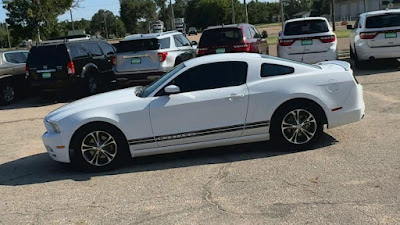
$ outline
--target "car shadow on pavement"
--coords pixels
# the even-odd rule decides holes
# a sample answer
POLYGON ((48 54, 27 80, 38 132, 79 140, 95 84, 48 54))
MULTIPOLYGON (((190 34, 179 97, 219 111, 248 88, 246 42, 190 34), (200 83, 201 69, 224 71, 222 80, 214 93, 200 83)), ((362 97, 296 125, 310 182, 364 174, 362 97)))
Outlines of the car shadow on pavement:
POLYGON ((123 174, 139 172, 164 170, 167 169, 187 167, 211 164, 219 164, 271 157, 282 155, 314 150, 333 145, 338 141, 328 134, 324 133, 318 145, 306 150, 291 150, 285 149, 270 142, 262 142, 221 147, 189 151, 184 152, 151 156, 135 158, 126 163, 119 168, 113 171, 100 173, 87 173, 75 170, 68 164, 57 163, 50 158, 47 153, 44 153, 30 156, 0 165, 0 186, 16 186, 45 183, 63 180, 86 181, 94 177, 123 174))
POLYGON ((377 60, 373 63, 369 63, 369 62, 364 65, 362 69, 359 69, 355 67, 355 65, 354 61, 350 59, 348 59, 344 60, 352 64, 352 68, 354 71, 354 75, 357 76, 364 76, 389 73, 400 71, 400 63, 397 59, 393 59, 377 60))

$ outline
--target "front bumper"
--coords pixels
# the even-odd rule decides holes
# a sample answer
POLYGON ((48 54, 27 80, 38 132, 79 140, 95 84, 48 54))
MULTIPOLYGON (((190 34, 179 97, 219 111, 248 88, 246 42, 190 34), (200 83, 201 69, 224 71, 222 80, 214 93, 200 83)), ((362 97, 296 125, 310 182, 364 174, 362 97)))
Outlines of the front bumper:
POLYGON ((60 133, 52 132, 47 132, 42 136, 42 140, 45 146, 48 153, 53 160, 60 162, 66 163, 70 163, 69 146, 69 142, 65 140, 67 139, 60 133))

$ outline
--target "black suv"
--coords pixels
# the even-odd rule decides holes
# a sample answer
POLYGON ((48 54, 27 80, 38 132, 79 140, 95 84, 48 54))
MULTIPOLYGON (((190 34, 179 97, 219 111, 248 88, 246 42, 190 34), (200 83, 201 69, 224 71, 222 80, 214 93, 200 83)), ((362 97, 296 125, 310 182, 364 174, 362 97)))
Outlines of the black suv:
POLYGON ((85 91, 89 94, 95 94, 99 92, 111 81, 115 79, 113 71, 112 59, 115 54, 115 48, 111 45, 104 41, 100 40, 91 39, 87 37, 79 37, 77 38, 71 38, 60 40, 54 40, 43 42, 38 45, 31 48, 27 62, 27 71, 29 74, 28 79, 30 80, 32 87, 41 91, 60 89, 74 87, 77 85, 83 85, 85 91))

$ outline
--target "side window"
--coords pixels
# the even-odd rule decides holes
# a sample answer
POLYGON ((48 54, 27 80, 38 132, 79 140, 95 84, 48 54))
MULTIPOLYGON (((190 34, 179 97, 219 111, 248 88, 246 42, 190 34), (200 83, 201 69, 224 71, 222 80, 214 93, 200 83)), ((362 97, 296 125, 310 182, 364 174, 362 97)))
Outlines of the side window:
POLYGON ((88 57, 89 55, 85 48, 84 49, 82 45, 74 45, 70 46, 70 54, 72 59, 76 59, 88 57))
POLYGON ((9 52, 11 53, 6 53, 4 56, 6 62, 13 63, 17 63, 15 64, 21 63, 25 63, 27 58, 26 55, 21 52, 9 52))
POLYGON ((97 43, 88 43, 87 45, 89 50, 92 54, 94 56, 103 56, 103 54, 100 48, 97 43))
POLYGON ((255 34, 254 30, 250 28, 249 27, 250 33, 250 38, 254 38, 255 34))
POLYGON ((170 39, 169 37, 167 38, 159 39, 160 50, 161 49, 166 49, 170 48, 170 39))
POLYGON ((98 44, 100 45, 100 46, 105 55, 109 56, 110 55, 114 55, 115 53, 115 49, 110 45, 106 43, 102 42, 98 44))
POLYGON ((183 42, 184 46, 190 46, 191 44, 189 40, 183 35, 179 35, 181 39, 183 42))
POLYGON ((182 35, 174 35, 174 39, 176 47, 179 47, 190 46, 190 42, 182 35))
POLYGON ((359 20, 359 17, 355 23, 354 28, 360 28, 359 25, 360 25, 359 22, 360 18, 359 20))
POLYGON ((291 74, 295 72, 294 68, 286 66, 273 64, 264 63, 261 67, 261 77, 266 77, 282 75, 291 74))
POLYGON ((246 83, 248 65, 244 62, 221 62, 217 63, 213 63, 198 66, 187 71, 183 73, 173 80, 170 84, 174 84, 181 88, 181 93, 188 92, 205 90, 228 87, 237 86, 246 83))
POLYGON ((261 36, 258 31, 258 30, 253 27, 251 28, 254 32, 254 36, 253 37, 257 39, 261 38, 261 36))
POLYGON ((248 39, 252 38, 250 30, 250 28, 245 27, 244 29, 245 33, 245 37, 248 39))

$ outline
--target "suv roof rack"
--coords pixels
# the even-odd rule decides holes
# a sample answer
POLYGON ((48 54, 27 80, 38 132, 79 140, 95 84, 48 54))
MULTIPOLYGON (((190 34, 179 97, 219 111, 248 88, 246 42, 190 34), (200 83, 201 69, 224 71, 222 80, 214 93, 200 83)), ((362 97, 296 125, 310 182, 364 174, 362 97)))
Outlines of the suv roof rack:
POLYGON ((59 37, 48 39, 50 40, 40 42, 36 45, 43 45, 60 44, 64 44, 68 42, 79 41, 87 40, 91 40, 93 39, 89 36, 91 35, 73 35, 71 36, 59 37))

